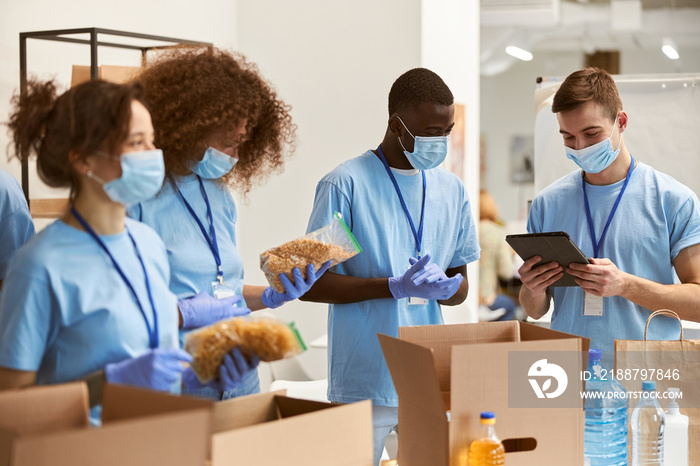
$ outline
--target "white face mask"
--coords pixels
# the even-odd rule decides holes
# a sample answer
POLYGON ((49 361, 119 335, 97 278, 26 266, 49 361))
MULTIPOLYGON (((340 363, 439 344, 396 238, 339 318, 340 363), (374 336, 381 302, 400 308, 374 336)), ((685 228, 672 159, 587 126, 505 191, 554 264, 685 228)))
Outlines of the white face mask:
POLYGON ((449 136, 439 136, 433 137, 415 136, 410 132, 401 118, 397 117, 407 131, 415 140, 413 152, 408 152, 399 137, 399 141, 410 164, 415 168, 419 170, 428 170, 438 167, 445 159, 448 152, 449 136))
POLYGON ((617 116, 609 138, 585 148, 578 150, 567 147, 565 149, 567 157, 575 162, 584 172, 594 174, 599 173, 607 168, 612 164, 619 154, 622 136, 621 134, 617 149, 613 151, 611 138, 617 123, 617 116))
MULTIPOLYGON (((88 171, 87 176, 102 185, 103 189, 110 199, 127 207, 148 200, 157 194, 163 183, 165 173, 162 149, 154 149, 154 150, 121 154, 120 160, 122 172, 120 177, 108 182, 102 180, 88 171)), ((109 158, 107 154, 96 154, 109 158)))

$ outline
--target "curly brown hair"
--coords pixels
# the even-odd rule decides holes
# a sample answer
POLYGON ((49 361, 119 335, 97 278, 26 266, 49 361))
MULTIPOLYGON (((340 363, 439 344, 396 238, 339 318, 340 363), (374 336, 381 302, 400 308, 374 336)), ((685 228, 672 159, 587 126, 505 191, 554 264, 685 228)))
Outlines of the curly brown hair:
POLYGON ((242 55, 212 47, 189 48, 184 46, 164 53, 154 63, 144 69, 136 78, 143 85, 146 103, 151 113, 155 131, 155 143, 164 153, 166 173, 176 176, 191 175, 190 165, 200 160, 207 146, 206 140, 213 135, 233 131, 246 118, 247 139, 238 147, 239 161, 231 172, 221 178, 222 182, 247 194, 254 182, 258 183, 282 168, 286 157, 295 151, 295 127, 289 113, 290 107, 277 97, 276 93, 260 75, 255 65, 247 61, 242 55))

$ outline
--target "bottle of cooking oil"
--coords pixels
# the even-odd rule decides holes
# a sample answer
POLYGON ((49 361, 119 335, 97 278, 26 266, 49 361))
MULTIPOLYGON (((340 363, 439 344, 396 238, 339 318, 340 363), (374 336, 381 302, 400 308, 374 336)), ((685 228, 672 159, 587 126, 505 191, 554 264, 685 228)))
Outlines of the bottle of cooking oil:
POLYGON ((480 421, 482 428, 482 433, 481 438, 473 441, 470 446, 469 453, 469 466, 493 466, 505 464, 505 451, 503 445, 496 435, 495 430, 495 416, 493 412, 482 412, 480 416, 480 421))

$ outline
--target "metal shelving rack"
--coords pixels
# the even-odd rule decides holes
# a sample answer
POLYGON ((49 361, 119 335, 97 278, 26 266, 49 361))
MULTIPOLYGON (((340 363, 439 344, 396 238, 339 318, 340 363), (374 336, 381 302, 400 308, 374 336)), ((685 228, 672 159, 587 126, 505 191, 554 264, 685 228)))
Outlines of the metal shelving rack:
MULTIPOLYGON (((187 45, 210 46, 212 43, 145 34, 93 27, 89 28, 69 29, 45 31, 26 32, 20 33, 20 93, 26 92, 27 74, 27 39, 36 39, 90 45, 90 78, 95 80, 98 76, 98 46, 136 50, 141 52, 142 63, 145 63, 147 53, 152 50, 164 49, 183 44, 187 45), (165 43, 171 45, 137 45, 104 41, 99 38, 99 34, 165 43), (66 37, 77 34, 89 34, 89 39, 66 37)), ((22 187, 29 204, 29 173, 27 159, 23 156, 22 171, 22 187)), ((20 148, 21 152, 27 148, 20 148)))

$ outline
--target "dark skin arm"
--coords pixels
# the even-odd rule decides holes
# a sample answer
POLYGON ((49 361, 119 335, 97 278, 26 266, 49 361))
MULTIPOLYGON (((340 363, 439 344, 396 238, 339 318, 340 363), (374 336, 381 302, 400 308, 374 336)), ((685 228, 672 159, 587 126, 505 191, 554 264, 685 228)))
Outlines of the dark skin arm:
MULTIPOLYGON (((364 278, 348 276, 327 271, 299 300, 303 301, 327 303, 332 304, 344 304, 364 301, 374 299, 393 298, 388 286, 388 278, 364 278)), ((456 293, 448 300, 438 301, 442 305, 453 306, 462 303, 466 298, 469 286, 466 276, 466 265, 449 269, 445 272, 448 278, 460 273, 465 277, 456 293)))

